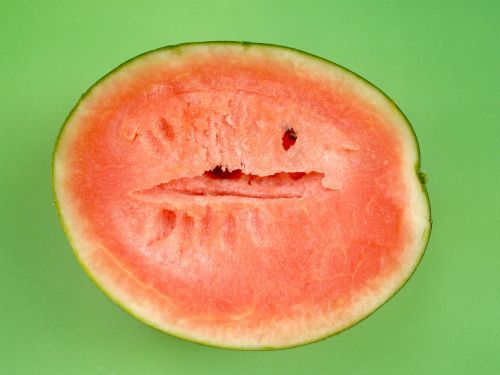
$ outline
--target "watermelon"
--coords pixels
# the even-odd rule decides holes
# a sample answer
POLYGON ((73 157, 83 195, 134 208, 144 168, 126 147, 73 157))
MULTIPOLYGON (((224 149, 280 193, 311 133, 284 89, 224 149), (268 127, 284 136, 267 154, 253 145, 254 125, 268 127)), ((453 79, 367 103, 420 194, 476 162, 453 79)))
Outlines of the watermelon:
POLYGON ((66 233, 84 269, 113 300, 142 321, 165 332, 197 342, 227 348, 254 349, 285 348, 316 341, 342 331, 369 315, 398 291, 414 271, 423 254, 430 234, 430 208, 420 168, 418 143, 409 122, 394 103, 374 86, 341 66, 297 50, 273 45, 227 42, 181 44, 152 51, 124 63, 95 84, 78 102, 60 132, 53 156, 53 182, 56 204, 66 233))

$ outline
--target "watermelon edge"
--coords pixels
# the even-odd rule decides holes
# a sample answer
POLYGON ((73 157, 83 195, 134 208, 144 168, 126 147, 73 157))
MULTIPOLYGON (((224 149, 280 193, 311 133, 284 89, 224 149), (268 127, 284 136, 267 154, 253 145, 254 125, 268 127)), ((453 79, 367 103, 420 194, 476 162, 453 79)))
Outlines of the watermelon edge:
POLYGON ((368 80, 358 74, 339 64, 314 54, 290 47, 268 43, 258 43, 242 41, 206 41, 202 42, 190 42, 165 46, 144 52, 122 63, 97 80, 92 86, 81 95, 78 101, 66 117, 58 133, 51 157, 51 181, 53 200, 60 223, 78 262, 88 276, 101 292, 109 298, 123 310, 142 323, 163 333, 167 333, 172 336, 198 344, 224 349, 244 351, 269 351, 293 348, 302 346, 325 340, 340 333, 348 330, 372 315, 387 303, 404 287, 415 273, 425 254, 429 241, 433 223, 430 202, 426 186, 427 175, 421 171, 421 159, 420 148, 416 134, 408 118, 392 99, 383 91, 368 80), (391 106, 403 119, 412 136, 416 152, 415 172, 425 199, 429 216, 429 224, 422 237, 422 246, 419 250, 420 255, 408 275, 388 298, 374 309, 349 325, 320 337, 296 344, 280 346, 244 347, 216 344, 196 339, 171 332, 166 331, 135 313, 121 302, 108 290, 100 284, 84 263, 75 247, 61 212, 59 205, 55 183, 55 159, 61 137, 67 125, 83 100, 107 78, 129 64, 151 53, 164 50, 173 50, 195 45, 208 45, 210 44, 222 45, 220 44, 278 48, 301 54, 311 58, 325 62, 339 68, 373 88, 381 94, 391 106))

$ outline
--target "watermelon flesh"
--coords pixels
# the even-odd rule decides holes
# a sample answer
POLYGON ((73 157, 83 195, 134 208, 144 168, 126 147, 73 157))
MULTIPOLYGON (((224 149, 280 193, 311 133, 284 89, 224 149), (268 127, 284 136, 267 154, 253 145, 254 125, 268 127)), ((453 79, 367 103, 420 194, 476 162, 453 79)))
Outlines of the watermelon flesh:
POLYGON ((365 317, 392 296, 410 276, 424 252, 430 229, 430 216, 427 196, 418 175, 420 153, 410 125, 395 105, 374 87, 343 68, 310 55, 282 47, 231 43, 184 44, 153 51, 126 63, 93 86, 74 109, 61 132, 54 154, 54 189, 59 210, 67 234, 83 266, 107 294, 135 316, 149 324, 177 336, 212 345, 248 349, 288 347, 314 341, 340 331, 365 317))

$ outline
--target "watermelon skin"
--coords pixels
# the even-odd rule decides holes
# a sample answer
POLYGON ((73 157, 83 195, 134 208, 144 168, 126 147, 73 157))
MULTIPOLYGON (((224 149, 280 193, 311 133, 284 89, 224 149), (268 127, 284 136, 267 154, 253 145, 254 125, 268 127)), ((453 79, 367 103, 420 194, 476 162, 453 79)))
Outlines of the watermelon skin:
POLYGON ((59 134, 53 153, 53 189, 57 210, 64 230, 70 242, 75 254, 81 265, 98 287, 116 303, 139 320, 148 325, 175 336, 203 344, 232 349, 249 350, 270 350, 288 348, 315 342, 329 337, 353 326, 370 315, 401 289, 413 274, 421 259, 428 242, 431 230, 430 204, 425 185, 425 177, 420 171, 420 153, 416 136, 408 120, 394 102, 380 90, 361 77, 343 67, 329 61, 302 51, 275 45, 249 43, 245 42, 208 42, 204 43, 189 43, 161 48, 157 50, 144 53, 122 64, 95 83, 80 99, 68 116, 59 134), (86 98, 92 95, 93 91, 99 89, 100 83, 127 67, 132 63, 153 53, 168 50, 174 51, 192 47, 204 46, 208 47, 212 46, 216 47, 224 45, 231 46, 242 46, 246 48, 259 48, 281 50, 295 54, 299 54, 318 61, 320 60, 340 69, 373 88, 384 97, 387 102, 404 121, 412 137, 416 154, 414 166, 415 173, 420 183, 421 194, 424 204, 421 211, 428 215, 424 218, 426 224, 421 234, 418 251, 419 255, 415 260, 409 272, 400 280, 399 285, 366 313, 362 313, 348 324, 315 337, 303 339, 279 342, 263 342, 247 344, 236 341, 236 343, 224 342, 194 335, 173 330, 169 330, 158 324, 154 320, 138 312, 120 297, 110 287, 103 284, 96 275, 96 271, 89 268, 88 262, 82 258, 81 252, 77 249, 81 246, 88 246, 88 243, 82 243, 81 239, 74 240, 74 228, 67 227, 68 216, 61 207, 61 184, 57 179, 62 173, 56 169, 59 158, 58 154, 59 146, 67 125, 71 123, 75 114, 81 103, 85 102, 86 98))

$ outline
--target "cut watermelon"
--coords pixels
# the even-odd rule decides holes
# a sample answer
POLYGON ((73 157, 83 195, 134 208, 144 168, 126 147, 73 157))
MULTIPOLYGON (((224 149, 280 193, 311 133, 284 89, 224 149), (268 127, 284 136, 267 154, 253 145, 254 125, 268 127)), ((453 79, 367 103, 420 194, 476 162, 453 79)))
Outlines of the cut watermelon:
POLYGON ((393 102, 373 86, 341 66, 299 51, 272 45, 215 42, 178 45, 155 50, 128 61, 100 80, 85 94, 69 116, 61 132, 54 152, 53 179, 56 201, 67 236, 84 268, 109 296, 137 318, 161 330, 187 339, 216 346, 246 349, 283 348, 315 341, 343 330, 364 318, 391 297, 409 278, 421 258, 430 233, 430 211, 426 191, 420 178, 418 145, 410 124, 393 102))

